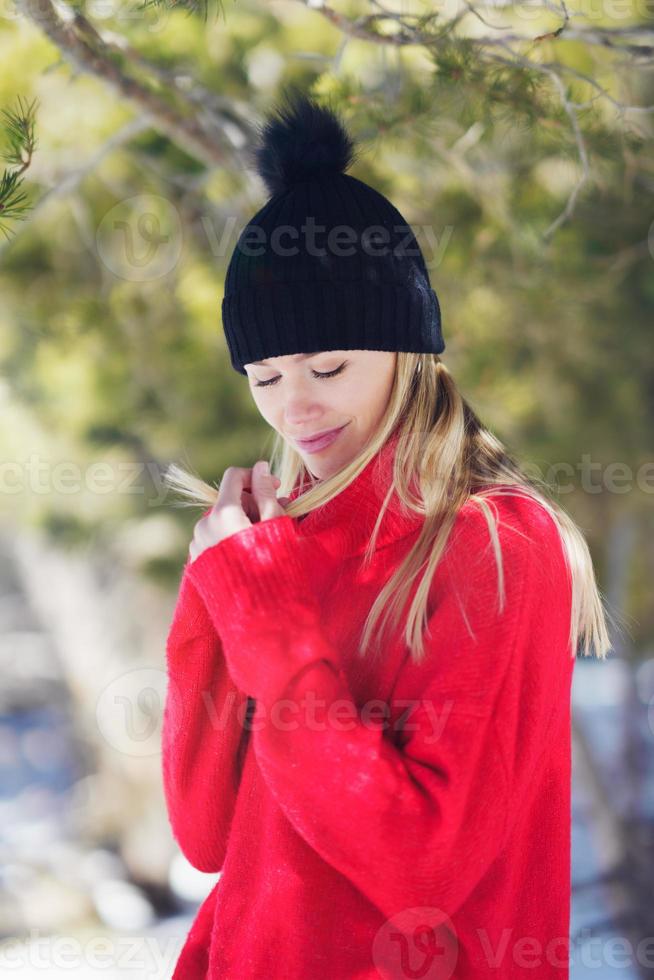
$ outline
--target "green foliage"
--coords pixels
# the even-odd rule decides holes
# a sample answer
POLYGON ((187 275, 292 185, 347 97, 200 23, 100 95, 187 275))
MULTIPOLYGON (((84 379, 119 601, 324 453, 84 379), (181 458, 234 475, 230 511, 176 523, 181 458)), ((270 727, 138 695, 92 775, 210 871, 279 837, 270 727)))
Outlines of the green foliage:
POLYGON ((3 159, 11 165, 20 168, 16 170, 5 170, 0 178, 0 232, 7 237, 11 236, 8 220, 24 220, 32 206, 28 201, 23 185, 22 175, 29 165, 36 147, 35 122, 36 100, 30 105, 24 106, 20 95, 18 99, 19 111, 6 109, 2 110, 4 132, 9 148, 3 155, 3 159))
POLYGON ((36 146, 35 127, 35 118, 36 102, 25 108, 19 95, 18 99, 20 111, 6 110, 1 111, 4 118, 4 131, 10 146, 9 152, 3 156, 6 161, 16 166, 24 166, 33 153, 36 146))
MULTIPOLYGON (((617 69, 612 51, 559 37, 521 46, 522 61, 504 64, 472 39, 447 28, 442 11, 426 13, 411 23, 430 36, 430 44, 396 47, 350 37, 340 50, 343 35, 317 11, 293 3, 276 10, 238 0, 212 19, 203 0, 176 3, 149 0, 133 18, 114 10, 97 27, 123 36, 127 45, 115 64, 145 80, 150 62, 161 74, 151 87, 163 93, 176 73, 198 79, 218 106, 216 133, 235 161, 211 169, 183 142, 153 125, 98 158, 69 190, 55 195, 27 223, 24 174, 15 170, 33 157, 36 130, 40 139, 39 168, 26 172, 36 201, 93 157, 139 107, 120 97, 100 79, 72 72, 53 46, 47 76, 26 76, 30 52, 16 22, 0 26, 0 94, 7 105, 15 98, 40 99, 39 126, 26 103, 3 113, 9 168, 0 182, 1 219, 15 233, 3 250, 0 272, 0 370, 11 399, 43 434, 43 444, 80 461, 128 461, 147 468, 138 478, 148 492, 69 497, 50 494, 12 504, 23 518, 39 521, 59 537, 80 541, 109 514, 117 522, 152 512, 155 470, 174 460, 216 484, 227 465, 248 465, 270 448, 271 431, 255 409, 245 380, 229 364, 220 318, 224 276, 237 231, 265 201, 239 164, 238 133, 247 135, 290 79, 337 106, 361 146, 353 174, 386 194, 413 225, 441 302, 446 348, 444 359, 473 406, 510 449, 540 467, 542 477, 553 463, 577 467, 584 453, 594 461, 623 462, 635 471, 654 451, 654 369, 651 354, 654 255, 651 114, 623 111, 597 93, 600 81, 614 100, 651 101, 651 82, 632 68, 617 69), (127 207, 115 220, 137 230, 140 210, 129 211, 128 201, 154 195, 158 205, 143 207, 171 248, 171 260, 148 276, 148 264, 116 265, 102 245, 113 207, 127 207), (542 234, 564 209, 583 171, 577 135, 581 134, 590 170, 572 212, 548 241, 542 234), (546 67, 559 59, 564 95, 574 108, 579 134, 546 67)), ((600 561, 607 522, 626 507, 645 514, 652 501, 645 492, 588 494, 577 485, 560 501, 581 519, 600 561)), ((156 504, 187 530, 196 514, 167 500, 156 504)), ((178 554, 153 560, 152 574, 176 579, 178 554)), ((20 455, 21 436, 11 432, 4 453, 20 455)), ((44 39, 35 31, 32 44, 42 64, 44 39)), ((206 119, 209 100, 198 98, 195 112, 206 119)), ((550 13, 531 33, 553 29, 550 13)), ((379 20, 375 30, 392 30, 391 20, 379 20)), ((182 104, 179 93, 168 100, 173 112, 182 104)))
MULTIPOLYGON (((164 0, 144 0, 134 8, 138 11, 153 8, 160 8, 180 10, 184 12, 186 16, 199 16, 206 22, 211 5, 209 0, 164 0)), ((225 17, 224 5, 221 0, 215 0, 217 8, 216 15, 222 14, 225 17)))

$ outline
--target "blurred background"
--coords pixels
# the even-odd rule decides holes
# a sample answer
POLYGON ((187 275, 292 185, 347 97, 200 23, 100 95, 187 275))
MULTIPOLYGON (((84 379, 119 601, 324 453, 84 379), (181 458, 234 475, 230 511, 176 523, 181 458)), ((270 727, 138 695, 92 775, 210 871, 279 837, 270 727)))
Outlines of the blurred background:
POLYGON ((608 660, 578 657, 574 677, 572 980, 649 977, 654 965, 654 344, 654 101, 652 8, 640 2, 457 0, 451 3, 275 0, 265 4, 239 0, 212 8, 187 0, 138 4, 129 0, 2 0, 0 11, 0 446, 0 972, 22 977, 169 977, 197 906, 217 879, 191 868, 171 837, 161 786, 159 738, 165 686, 165 642, 182 568, 199 510, 184 507, 163 484, 163 472, 174 461, 216 484, 227 465, 248 466, 271 449, 271 435, 252 403, 246 380, 230 367, 219 317, 225 268, 243 226, 268 196, 244 162, 262 118, 287 82, 334 101, 361 148, 352 173, 387 194, 414 228, 442 305, 446 364, 481 418, 554 494, 586 533, 602 592, 617 624, 608 660))

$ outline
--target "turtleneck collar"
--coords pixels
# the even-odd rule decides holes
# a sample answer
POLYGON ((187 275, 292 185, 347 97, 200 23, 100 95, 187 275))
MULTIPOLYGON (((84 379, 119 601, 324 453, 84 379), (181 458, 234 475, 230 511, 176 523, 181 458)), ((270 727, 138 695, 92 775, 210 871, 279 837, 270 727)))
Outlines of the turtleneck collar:
MULTIPOLYGON (((352 556, 364 552, 370 540, 378 515, 392 482, 393 465, 399 434, 396 430, 349 485, 333 498, 295 521, 298 537, 312 536, 327 551, 336 558, 352 556)), ((395 491, 382 518, 376 541, 376 549, 407 535, 421 527, 425 516, 404 508, 395 491)), ((299 496, 299 482, 288 495, 290 500, 294 500, 299 496)))

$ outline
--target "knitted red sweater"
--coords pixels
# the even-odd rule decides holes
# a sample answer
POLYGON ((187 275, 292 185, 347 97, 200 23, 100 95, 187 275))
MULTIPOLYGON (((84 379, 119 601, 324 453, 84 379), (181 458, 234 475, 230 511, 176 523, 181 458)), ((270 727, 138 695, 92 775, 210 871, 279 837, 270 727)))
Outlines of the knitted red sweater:
POLYGON ((574 663, 568 640, 571 610, 570 579, 555 525, 542 506, 513 494, 493 492, 489 499, 500 521, 505 606, 497 609, 498 571, 485 518, 470 501, 461 509, 430 588, 424 662, 413 665, 399 628, 387 637, 376 659, 355 654, 361 626, 379 590, 416 541, 423 518, 403 513, 395 497, 383 521, 372 563, 364 569, 361 559, 390 481, 391 440, 352 483, 329 503, 300 519, 286 515, 256 523, 204 551, 185 566, 167 644, 168 685, 162 733, 162 771, 169 818, 178 845, 195 868, 222 874, 198 912, 176 965, 172 980, 333 980, 412 977, 465 980, 569 977, 570 847, 570 689, 574 663), (248 717, 248 694, 255 709, 248 717))

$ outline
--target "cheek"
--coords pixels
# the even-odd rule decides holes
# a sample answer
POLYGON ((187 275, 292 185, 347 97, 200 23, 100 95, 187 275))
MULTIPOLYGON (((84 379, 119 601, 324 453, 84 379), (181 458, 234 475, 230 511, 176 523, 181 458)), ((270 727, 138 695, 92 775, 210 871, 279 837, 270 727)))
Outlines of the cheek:
POLYGON ((369 371, 360 373, 352 389, 352 401, 353 407, 356 405, 360 415, 372 415, 377 416, 387 404, 392 384, 392 374, 389 378, 382 372, 369 371))
POLYGON ((275 415, 274 399, 264 394, 260 393, 264 390, 252 387, 251 392, 253 400, 259 412, 266 422, 272 425, 275 415))

